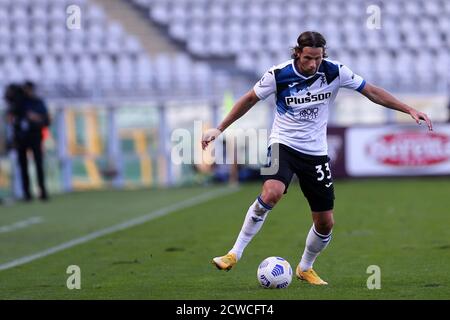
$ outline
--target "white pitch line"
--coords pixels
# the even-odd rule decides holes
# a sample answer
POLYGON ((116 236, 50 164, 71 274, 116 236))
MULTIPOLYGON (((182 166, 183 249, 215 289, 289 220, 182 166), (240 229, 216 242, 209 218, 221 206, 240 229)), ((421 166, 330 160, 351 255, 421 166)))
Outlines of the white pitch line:
POLYGON ((173 212, 193 206, 209 200, 219 196, 235 192, 240 188, 231 187, 230 188, 217 190, 203 194, 157 210, 142 216, 131 219, 119 224, 103 229, 91 233, 86 235, 47 249, 31 255, 25 256, 9 262, 0 265, 0 271, 12 268, 35 260, 75 246, 84 243, 102 236, 142 224, 149 221, 169 214, 173 212))
POLYGON ((39 224, 39 223, 43 222, 43 218, 39 216, 35 216, 37 217, 31 217, 25 220, 22 220, 14 223, 10 225, 0 226, 0 234, 5 233, 11 232, 17 230, 25 228, 35 224, 39 224))

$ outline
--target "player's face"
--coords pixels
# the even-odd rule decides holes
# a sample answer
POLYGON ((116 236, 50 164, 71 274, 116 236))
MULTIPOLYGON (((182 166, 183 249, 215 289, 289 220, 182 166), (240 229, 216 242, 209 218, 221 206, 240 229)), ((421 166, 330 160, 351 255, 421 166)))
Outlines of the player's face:
POLYGON ((300 52, 299 62, 299 66, 302 73, 307 75, 311 75, 317 72, 318 69, 322 61, 323 57, 323 48, 304 47, 301 53, 300 52))

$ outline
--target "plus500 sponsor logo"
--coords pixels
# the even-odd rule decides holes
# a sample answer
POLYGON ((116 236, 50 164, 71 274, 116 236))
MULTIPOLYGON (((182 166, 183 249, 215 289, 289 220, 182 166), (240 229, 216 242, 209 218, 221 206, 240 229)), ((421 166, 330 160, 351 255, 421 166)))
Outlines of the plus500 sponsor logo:
POLYGON ((325 100, 331 97, 331 92, 322 93, 318 94, 310 94, 309 92, 304 96, 300 97, 296 96, 289 96, 285 98, 286 105, 291 106, 296 106, 301 105, 305 103, 315 102, 325 100))
POLYGON ((394 166, 423 166, 439 164, 450 160, 450 136, 445 134, 433 133, 408 132, 389 134, 379 137, 373 144, 366 146, 366 151, 369 156, 384 164, 394 166))

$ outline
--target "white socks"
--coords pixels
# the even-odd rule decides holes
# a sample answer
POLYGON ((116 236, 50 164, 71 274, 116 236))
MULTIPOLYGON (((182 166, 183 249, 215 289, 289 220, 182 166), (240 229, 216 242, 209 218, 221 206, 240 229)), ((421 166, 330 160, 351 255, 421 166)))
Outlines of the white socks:
POLYGON ((233 247, 229 252, 236 254, 238 260, 240 259, 244 250, 249 243, 256 234, 261 228, 264 222, 267 215, 273 207, 263 202, 259 195, 254 203, 250 206, 247 213, 242 227, 238 237, 233 247))
POLYGON ((332 237, 331 232, 327 235, 323 235, 319 233, 315 230, 314 225, 313 225, 310 230, 307 237, 305 249, 300 262, 300 270, 305 271, 312 268, 313 264, 320 252, 326 248, 332 237))
MULTIPOLYGON (((243 225, 233 248, 228 252, 236 254, 238 260, 240 259, 244 250, 261 228, 268 214, 272 208, 271 206, 263 202, 259 195, 254 203, 249 207, 243 225)), ((301 270, 305 271, 311 268, 318 255, 326 248, 332 237, 331 232, 327 235, 323 235, 317 232, 313 225, 310 230, 306 239, 306 246, 299 265, 301 270)))

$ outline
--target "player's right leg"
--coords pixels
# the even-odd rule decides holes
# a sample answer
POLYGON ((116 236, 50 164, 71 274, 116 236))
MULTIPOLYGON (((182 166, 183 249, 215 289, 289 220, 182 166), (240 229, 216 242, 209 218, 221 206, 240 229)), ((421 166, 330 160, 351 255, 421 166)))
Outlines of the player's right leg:
POLYGON ((277 158, 271 159, 279 164, 278 169, 270 174, 263 177, 265 181, 261 193, 249 208, 245 217, 243 225, 236 241, 232 249, 225 255, 214 258, 212 262, 218 269, 225 270, 230 270, 237 262, 241 257, 244 250, 249 243, 261 228, 269 212, 282 197, 286 190, 292 177, 293 172, 289 163, 289 157, 283 153, 283 149, 279 148, 280 152, 274 152, 277 158))
POLYGON ((248 209, 243 225, 236 241, 232 249, 226 255, 214 258, 212 262, 219 270, 230 270, 237 262, 241 257, 243 252, 246 247, 261 228, 268 214, 273 207, 281 198, 285 189, 285 184, 277 180, 268 180, 264 182, 261 194, 248 209))

